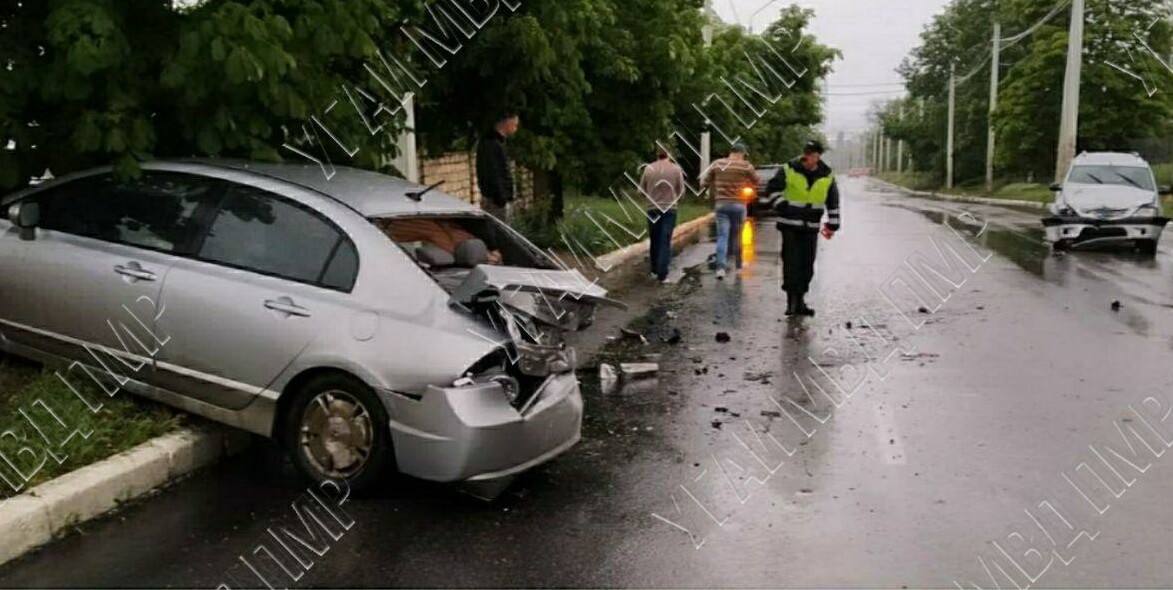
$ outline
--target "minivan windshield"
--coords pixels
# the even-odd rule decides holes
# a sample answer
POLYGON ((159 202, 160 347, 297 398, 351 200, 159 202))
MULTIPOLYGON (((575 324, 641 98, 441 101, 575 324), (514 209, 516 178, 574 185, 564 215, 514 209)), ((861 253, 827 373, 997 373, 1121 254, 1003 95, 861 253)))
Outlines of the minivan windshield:
POLYGON ((1152 175, 1148 167, 1130 166, 1090 165, 1079 165, 1072 168, 1067 182, 1072 183, 1098 185, 1120 185, 1150 191, 1156 190, 1152 175))

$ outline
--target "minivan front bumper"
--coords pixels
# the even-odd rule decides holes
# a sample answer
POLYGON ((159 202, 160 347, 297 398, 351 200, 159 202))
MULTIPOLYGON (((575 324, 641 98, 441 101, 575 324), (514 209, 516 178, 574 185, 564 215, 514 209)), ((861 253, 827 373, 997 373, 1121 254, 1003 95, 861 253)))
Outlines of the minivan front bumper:
POLYGON ((418 401, 392 392, 383 396, 389 402, 391 435, 399 471, 423 479, 441 482, 488 481, 509 477, 545 462, 566 451, 580 440, 583 411, 583 402, 577 378, 573 373, 559 373, 546 379, 531 399, 520 409, 513 406, 499 384, 491 382, 449 387, 430 387, 418 401))
POLYGON ((1134 217, 1116 220, 1106 220, 1070 215, 1046 217, 1042 221, 1047 241, 1051 243, 1065 241, 1075 244, 1099 242, 1159 240, 1163 230, 1170 220, 1164 217, 1134 217))

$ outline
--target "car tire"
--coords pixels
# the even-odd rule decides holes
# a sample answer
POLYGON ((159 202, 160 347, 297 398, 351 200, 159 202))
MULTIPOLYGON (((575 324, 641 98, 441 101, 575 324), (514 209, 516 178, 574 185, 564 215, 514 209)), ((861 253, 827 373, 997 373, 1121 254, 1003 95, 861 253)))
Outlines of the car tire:
POLYGON ((1137 243, 1137 248, 1142 255, 1148 257, 1155 257, 1158 250, 1158 243, 1154 240, 1145 240, 1137 243))
POLYGON ((393 469, 394 459, 386 409, 371 388, 354 377, 339 372, 314 376, 296 391, 283 420, 282 441, 294 464, 305 477, 316 482, 344 479, 354 491, 369 489, 385 473, 393 469))
POLYGON ((1057 252, 1061 252, 1070 250, 1071 246, 1071 242, 1068 240, 1059 240, 1053 243, 1053 250, 1057 252))

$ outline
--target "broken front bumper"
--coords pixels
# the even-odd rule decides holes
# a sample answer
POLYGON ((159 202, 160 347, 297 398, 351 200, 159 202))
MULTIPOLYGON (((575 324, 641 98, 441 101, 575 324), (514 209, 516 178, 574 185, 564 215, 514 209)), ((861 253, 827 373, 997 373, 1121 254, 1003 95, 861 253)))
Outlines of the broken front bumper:
POLYGON ((1115 220, 1105 220, 1075 216, 1053 216, 1042 219, 1047 241, 1051 243, 1065 241, 1075 244, 1095 242, 1158 240, 1169 219, 1164 217, 1138 217, 1115 220))
POLYGON ((391 418, 390 425, 397 464, 401 472, 428 480, 446 482, 494 480, 514 475, 547 461, 567 450, 581 439, 583 403, 577 379, 573 373, 561 373, 549 377, 529 401, 520 409, 513 406, 499 384, 490 382, 449 388, 431 387, 418 401, 396 394, 387 394, 391 418))

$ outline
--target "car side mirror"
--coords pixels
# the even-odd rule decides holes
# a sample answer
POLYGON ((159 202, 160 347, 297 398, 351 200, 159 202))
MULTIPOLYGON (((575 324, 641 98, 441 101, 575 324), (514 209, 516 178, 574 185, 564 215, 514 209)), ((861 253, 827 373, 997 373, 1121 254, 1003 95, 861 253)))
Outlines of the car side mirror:
POLYGON ((1049 187, 1051 191, 1056 192, 1060 192, 1062 189, 1062 184, 1057 182, 1056 183, 1052 183, 1049 187))
POLYGON ((10 222, 15 226, 21 230, 20 237, 24 240, 31 240, 35 239, 35 230, 39 223, 39 204, 32 202, 18 202, 11 205, 8 210, 8 217, 10 222))

